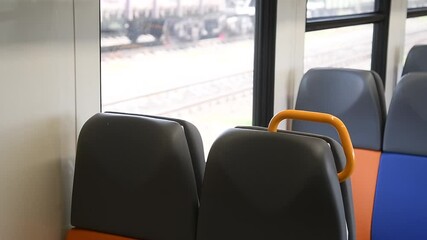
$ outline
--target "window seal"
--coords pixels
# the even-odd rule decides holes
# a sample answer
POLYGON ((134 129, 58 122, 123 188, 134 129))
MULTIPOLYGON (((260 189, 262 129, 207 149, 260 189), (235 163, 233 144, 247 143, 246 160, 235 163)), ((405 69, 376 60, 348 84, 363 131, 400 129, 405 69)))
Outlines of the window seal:
POLYGON ((422 7, 418 8, 409 8, 407 11, 407 18, 413 18, 418 17, 427 16, 427 7, 422 7))
POLYGON ((322 30, 336 28, 353 26, 366 24, 377 23, 384 21, 385 17, 383 14, 377 13, 364 13, 362 14, 358 14, 339 16, 322 17, 312 18, 308 18, 306 21, 306 32, 322 30))

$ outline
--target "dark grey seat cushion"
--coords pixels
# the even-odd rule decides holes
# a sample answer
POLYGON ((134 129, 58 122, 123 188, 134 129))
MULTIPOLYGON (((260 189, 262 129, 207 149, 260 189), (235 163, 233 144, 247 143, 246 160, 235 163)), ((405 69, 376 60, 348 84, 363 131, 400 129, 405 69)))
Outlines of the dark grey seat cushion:
POLYGON ((195 179, 190 155, 182 126, 175 122, 165 120, 125 115, 100 113, 94 116, 86 122, 81 131, 78 142, 75 169, 71 215, 71 222, 73 226, 85 229, 140 239, 177 239, 186 240, 195 238, 195 230, 198 207, 198 199, 195 179))
MULTIPOLYGON (((354 210, 352 190, 351 182, 350 178, 340 184, 341 192, 344 206, 347 225, 348 231, 348 240, 356 240, 356 231, 354 210)), ((332 138, 325 136, 301 132, 291 131, 278 130, 279 132, 289 134, 294 134, 298 135, 314 137, 322 139, 326 141, 330 146, 333 156, 335 165, 338 171, 342 171, 346 163, 346 158, 343 150, 340 144, 332 138)), ((261 131, 268 131, 267 128, 261 127, 239 127, 238 128, 258 130, 261 131)))
POLYGON ((390 105, 389 114, 386 125, 383 151, 427 156, 427 73, 419 73, 409 73, 404 76, 398 84, 396 88, 390 105))
POLYGON ((203 181, 205 167, 205 162, 204 149, 202 139, 200 133, 196 127, 191 123, 187 121, 180 119, 172 118, 157 116, 149 115, 135 114, 115 112, 106 112, 109 113, 120 114, 140 116, 148 117, 152 118, 161 119, 178 122, 183 128, 189 149, 193 166, 198 192, 200 197, 201 186, 203 181))
POLYGON ((427 60, 426 62, 427 56, 427 45, 414 45, 409 52, 403 68, 402 75, 403 76, 408 73, 413 72, 427 72, 427 60))
MULTIPOLYGON (((341 119, 347 127, 351 136, 354 147, 375 150, 381 150, 386 113, 383 86, 381 80, 375 72, 362 70, 331 68, 316 68, 308 71, 304 76, 301 82, 298 94, 295 108, 299 110, 304 110, 328 113, 333 115, 341 119)), ((302 121, 293 121, 292 129, 297 131, 314 133, 331 137, 339 142, 339 138, 334 128, 326 124, 302 121)))
POLYGON ((249 240, 270 239, 347 239, 343 202, 332 153, 327 142, 318 138, 292 134, 272 133, 263 131, 243 129, 231 129, 218 138, 212 147, 208 158, 199 213, 197 239, 202 240, 222 239, 226 240, 245 239, 249 240))

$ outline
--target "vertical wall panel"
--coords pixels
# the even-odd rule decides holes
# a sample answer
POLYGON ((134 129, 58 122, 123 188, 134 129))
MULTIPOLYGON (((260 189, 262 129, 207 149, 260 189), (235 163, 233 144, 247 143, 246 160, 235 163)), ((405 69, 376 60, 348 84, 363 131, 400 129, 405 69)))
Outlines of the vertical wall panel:
POLYGON ((101 98, 100 93, 101 89, 100 74, 100 48, 99 25, 99 0, 74 0, 75 14, 75 33, 76 55, 76 103, 77 125, 78 132, 87 119, 101 110, 101 98))
POLYGON ((277 10, 276 48, 275 84, 274 101, 274 114, 285 109, 294 108, 295 99, 299 84, 300 81, 303 75, 304 59, 304 45, 305 25, 306 5, 306 1, 295 0, 283 1, 279 0, 277 10))
POLYGON ((73 8, 72 0, 9 0, 0 2, 0 240, 56 240, 61 239, 67 219, 64 209, 68 209, 67 198, 69 188, 63 186, 70 183, 70 174, 72 175, 75 150, 75 117, 74 56, 73 8))
POLYGON ((389 106, 392 97, 393 91, 395 87, 397 82, 400 78, 403 66, 403 58, 405 38, 405 27, 407 11, 407 0, 393 0, 391 3, 389 35, 387 57, 386 75, 385 84, 385 89, 386 105, 389 106))

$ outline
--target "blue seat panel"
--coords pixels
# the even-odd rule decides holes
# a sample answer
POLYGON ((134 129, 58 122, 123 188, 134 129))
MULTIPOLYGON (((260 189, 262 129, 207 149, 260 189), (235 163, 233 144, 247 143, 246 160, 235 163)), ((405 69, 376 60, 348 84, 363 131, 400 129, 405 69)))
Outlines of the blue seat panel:
POLYGON ((372 240, 384 240, 423 239, 427 239, 427 157, 412 155, 407 155, 392 153, 383 153, 380 164, 378 178, 376 196, 374 205, 372 234, 372 240))

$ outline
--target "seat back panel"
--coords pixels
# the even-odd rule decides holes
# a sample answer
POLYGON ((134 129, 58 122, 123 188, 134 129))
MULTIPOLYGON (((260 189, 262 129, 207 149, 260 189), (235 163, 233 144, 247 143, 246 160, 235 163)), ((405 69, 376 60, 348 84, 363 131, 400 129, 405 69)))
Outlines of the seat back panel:
MULTIPOLYGON (((356 227, 354 209, 353 203, 352 182, 350 179, 348 179, 340 184, 341 190, 345 212, 348 231, 348 239, 352 240, 356 239, 356 227)), ((278 132, 282 133, 298 135, 318 138, 322 139, 328 143, 331 149, 333 156, 335 165, 338 171, 342 171, 342 170, 346 164, 346 160, 345 155, 341 146, 339 143, 330 137, 326 136, 309 133, 292 131, 278 130, 278 132)), ((255 126, 247 127, 240 126, 236 128, 249 129, 263 131, 268 131, 267 128, 255 126)), ((372 212, 372 206, 371 209, 372 212)))
POLYGON ((427 72, 425 73, 409 73, 404 76, 396 87, 392 100, 390 104, 389 115, 386 125, 386 129, 384 135, 384 143, 383 148, 385 152, 391 152, 427 156, 427 108, 426 104, 427 100, 427 72))
POLYGON ((188 145, 193 167, 199 196, 200 196, 200 192, 204 174, 205 166, 205 160, 203 144, 201 136, 196 126, 189 122, 181 119, 172 118, 160 116, 147 115, 115 112, 107 112, 107 113, 127 115, 139 116, 151 118, 160 119, 177 122, 183 127, 185 135, 188 145))
POLYGON ((418 72, 405 74, 397 85, 390 105, 388 117, 385 128, 383 150, 379 170, 373 217, 372 236, 374 240, 393 239, 427 239, 427 167, 427 112, 426 108, 427 96, 427 73, 418 72))
POLYGON ((427 63, 426 59, 427 55, 427 45, 414 45, 409 52, 404 65, 402 73, 402 76, 408 73, 415 72, 427 72, 427 63))
MULTIPOLYGON (((384 94, 382 91, 382 84, 377 75, 371 71, 349 69, 331 68, 317 68, 309 70, 304 76, 299 88, 295 109, 328 113, 340 118, 346 125, 351 136, 354 147, 368 149, 377 150, 381 150, 383 132, 386 113, 384 101, 384 94)), ((318 123, 302 121, 293 121, 292 129, 297 131, 314 133, 331 137, 338 141, 339 139, 335 129, 330 126, 318 123)))
POLYGON ((86 122, 80 134, 77 149, 73 190, 71 214, 71 224, 76 227, 115 235, 126 236, 143 239, 171 239, 190 240, 195 238, 198 199, 195 178, 187 143, 183 129, 178 123, 165 120, 115 114, 97 114, 86 122))
POLYGON ((329 145, 322 139, 304 136, 243 129, 232 129, 223 134, 213 145, 208 158, 199 214, 197 240, 274 239, 346 239, 345 213, 335 166, 329 145))

